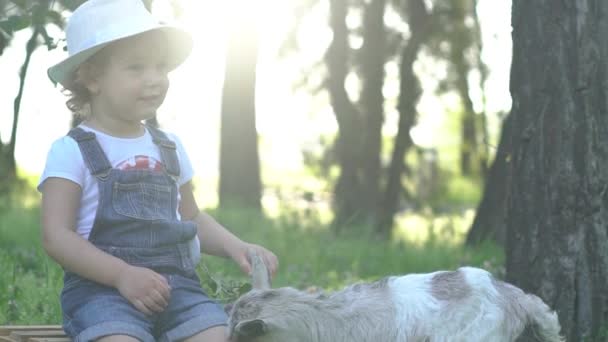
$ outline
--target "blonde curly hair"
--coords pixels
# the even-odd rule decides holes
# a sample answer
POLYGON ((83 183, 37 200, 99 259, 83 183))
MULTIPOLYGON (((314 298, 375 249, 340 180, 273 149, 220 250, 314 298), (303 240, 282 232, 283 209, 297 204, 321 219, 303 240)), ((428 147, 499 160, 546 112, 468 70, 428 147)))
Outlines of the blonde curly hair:
POLYGON ((83 119, 87 118, 90 114, 90 109, 91 93, 87 86, 87 82, 95 78, 101 74, 109 58, 107 51, 108 49, 104 48, 81 64, 63 83, 63 88, 62 92, 68 97, 66 104, 67 108, 76 116, 83 119))

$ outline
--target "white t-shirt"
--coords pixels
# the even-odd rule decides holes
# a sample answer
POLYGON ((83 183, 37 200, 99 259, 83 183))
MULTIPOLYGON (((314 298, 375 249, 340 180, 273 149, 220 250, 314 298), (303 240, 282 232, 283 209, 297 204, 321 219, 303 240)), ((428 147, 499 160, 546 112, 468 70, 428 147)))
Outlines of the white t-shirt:
MULTIPOLYGON (((47 156, 46 165, 38 185, 38 191, 46 178, 55 177, 67 179, 79 185, 82 189, 82 195, 77 220, 76 232, 84 238, 88 240, 95 218, 99 197, 97 179, 93 176, 85 163, 77 142, 69 136, 65 136, 54 141, 47 156)), ((86 131, 94 132, 112 167, 120 169, 157 169, 162 163, 159 148, 153 141, 150 133, 146 129, 144 135, 136 138, 118 138, 96 130, 81 124, 79 127, 86 131)), ((180 168, 180 174, 177 185, 181 186, 191 180, 193 176, 193 168, 186 152, 180 140, 174 134, 166 133, 168 138, 175 142, 180 168)), ((200 251, 200 243, 197 236, 192 247, 200 251)), ((177 212, 178 220, 180 217, 179 212, 177 212)), ((178 191, 178 204, 180 199, 178 191)))

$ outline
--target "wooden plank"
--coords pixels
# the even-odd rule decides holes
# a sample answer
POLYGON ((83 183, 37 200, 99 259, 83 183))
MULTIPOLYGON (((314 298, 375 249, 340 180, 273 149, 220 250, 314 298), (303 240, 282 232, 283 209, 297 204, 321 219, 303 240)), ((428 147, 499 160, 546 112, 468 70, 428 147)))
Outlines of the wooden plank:
POLYGON ((61 325, 32 325, 28 326, 20 325, 14 326, 0 326, 0 336, 8 336, 11 332, 16 331, 29 331, 50 330, 58 330, 63 331, 61 325))
MULTIPOLYGON (((61 337, 32 337, 27 340, 29 342, 70 342, 72 341, 69 337, 65 336, 61 337)), ((18 342, 18 340, 10 337, 11 336, 0 336, 0 342, 18 342)))
POLYGON ((27 342, 30 338, 45 337, 65 337, 65 333, 61 330, 49 330, 27 331, 24 330, 20 331, 15 331, 11 332, 10 337, 15 340, 19 342, 27 342))

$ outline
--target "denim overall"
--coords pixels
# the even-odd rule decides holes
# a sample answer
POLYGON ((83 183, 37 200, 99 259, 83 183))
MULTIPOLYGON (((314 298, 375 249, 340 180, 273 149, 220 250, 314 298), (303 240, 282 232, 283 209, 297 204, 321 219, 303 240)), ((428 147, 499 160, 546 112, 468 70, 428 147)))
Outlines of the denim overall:
POLYGON ((178 220, 176 214, 178 202, 178 188, 176 180, 180 173, 175 143, 167 139, 164 133, 156 129, 148 127, 154 142, 159 148, 162 161, 166 169, 162 172, 147 170, 119 170, 112 167, 93 133, 76 128, 68 134, 77 141, 85 162, 91 173, 98 180, 99 194, 98 208, 92 229, 89 236, 89 241, 102 250, 125 261, 131 265, 145 267, 161 271, 191 273, 195 269, 190 255, 189 242, 196 236, 197 228, 195 222, 178 220))
MULTIPOLYGON (((188 296, 199 292, 204 297, 182 299, 183 305, 193 306, 197 301, 208 306, 204 311, 195 314, 199 316, 211 312, 209 325, 220 325, 225 323, 225 315, 220 306, 212 302, 201 290, 190 248, 197 231, 196 223, 189 221, 182 221, 177 218, 178 194, 179 189, 176 181, 180 171, 175 143, 167 138, 162 131, 146 126, 159 150, 164 167, 161 172, 152 170, 120 170, 112 167, 96 138, 94 133, 77 128, 71 130, 68 135, 76 140, 88 169, 97 180, 99 192, 99 199, 97 211, 89 237, 89 241, 104 252, 119 258, 131 265, 149 268, 163 275, 170 280, 176 277, 188 282, 188 296)), ((108 318, 104 318, 103 323, 95 322, 94 318, 99 316, 99 308, 81 318, 78 324, 74 323, 79 301, 86 300, 85 294, 111 292, 116 296, 119 291, 98 284, 66 271, 62 296, 62 306, 64 310, 64 327, 73 337, 85 331, 82 341, 94 336, 91 330, 111 331, 113 327, 120 326, 116 333, 131 333, 145 341, 152 337, 138 331, 142 328, 141 322, 132 322, 136 327, 131 330, 122 326, 125 320, 108 325, 108 318), (89 324, 96 324, 97 328, 86 329, 89 324)), ((145 320, 144 328, 156 339, 165 332, 184 322, 174 322, 168 325, 157 322, 163 317, 145 317, 137 311, 138 320, 145 320)), ((169 282, 173 292, 175 285, 169 282)), ((112 304, 117 307, 124 304, 112 304)), ((116 314, 108 314, 109 318, 116 314)))

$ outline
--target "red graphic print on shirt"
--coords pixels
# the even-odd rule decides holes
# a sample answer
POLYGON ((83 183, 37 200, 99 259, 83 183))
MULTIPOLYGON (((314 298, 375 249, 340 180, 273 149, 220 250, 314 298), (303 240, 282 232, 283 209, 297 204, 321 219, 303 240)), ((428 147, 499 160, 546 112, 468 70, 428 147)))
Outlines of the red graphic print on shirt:
POLYGON ((138 156, 131 157, 122 162, 118 164, 117 169, 124 170, 149 170, 156 171, 160 172, 163 168, 162 163, 156 159, 152 157, 140 155, 136 155, 138 156))

